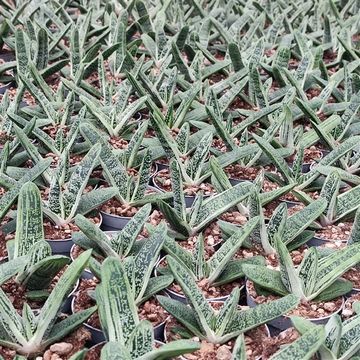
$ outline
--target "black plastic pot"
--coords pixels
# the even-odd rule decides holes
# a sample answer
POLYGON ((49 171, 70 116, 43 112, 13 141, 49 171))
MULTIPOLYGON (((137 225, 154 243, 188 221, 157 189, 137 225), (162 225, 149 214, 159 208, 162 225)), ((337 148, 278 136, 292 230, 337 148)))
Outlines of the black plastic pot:
POLYGON ((4 85, 0 86, 0 95, 6 94, 5 93, 6 91, 10 89, 10 88, 14 86, 15 85, 11 82, 9 83, 8 83, 4 85))
MULTIPOLYGON (((189 196, 185 195, 185 204, 187 208, 191 208, 196 198, 196 196, 189 196)), ((161 188, 156 182, 156 173, 153 178, 153 185, 156 190, 162 192, 162 193, 166 193, 166 191, 161 188)), ((210 197, 212 195, 204 195, 203 198, 204 200, 210 197)))
MULTIPOLYGON (((292 327, 292 323, 290 317, 285 315, 284 315, 268 322, 268 324, 282 331, 292 327)), ((330 315, 325 317, 320 318, 308 319, 310 321, 315 324, 319 325, 323 325, 327 323, 332 315, 336 313, 338 314, 342 311, 344 304, 344 298, 342 298, 342 305, 337 311, 330 315)), ((258 305, 248 291, 247 292, 247 304, 250 308, 254 308, 258 305)))
POLYGON ((158 171, 165 170, 169 169, 169 165, 167 164, 165 164, 155 161, 155 163, 157 167, 158 171))
MULTIPOLYGON (((72 238, 68 238, 70 239, 60 239, 52 240, 46 239, 46 240, 49 244, 52 250, 53 255, 59 255, 70 256, 70 252, 72 247, 74 244, 72 238)), ((102 217, 101 213, 99 214, 100 218, 100 223, 97 225, 100 227, 102 223, 102 217)))
POLYGON ((346 244, 348 242, 345 240, 333 240, 323 239, 316 236, 315 236, 307 242, 308 247, 309 246, 318 247, 326 244, 338 242, 346 244))
POLYGON ((0 54, 0 59, 4 61, 5 62, 15 61, 16 58, 15 53, 16 52, 9 51, 5 52, 1 51, 0 54))
POLYGON ((300 202, 288 200, 280 200, 280 202, 282 202, 286 203, 288 209, 298 205, 299 205, 303 204, 300 202))
POLYGON ((110 214, 103 211, 100 211, 101 214, 103 219, 101 229, 105 231, 117 231, 122 230, 131 219, 131 217, 127 217, 110 214))
POLYGON ((60 255, 69 256, 71 247, 72 247, 74 243, 73 244, 72 238, 68 239, 64 239, 50 240, 46 240, 50 246, 54 255, 60 255))
MULTIPOLYGON (((170 289, 171 288, 167 288, 163 291, 165 291, 169 297, 175 300, 177 300, 185 304, 188 304, 188 301, 185 295, 182 294, 170 289)), ((220 297, 207 299, 208 302, 224 302, 228 299, 229 295, 225 295, 220 297)), ((156 264, 154 270, 154 276, 158 276, 157 268, 158 268, 160 264, 165 258, 166 257, 162 257, 156 264)), ((245 285, 241 286, 240 290, 244 290, 244 286, 245 285)))
POLYGON ((229 178, 229 180, 232 186, 234 186, 240 183, 245 182, 253 182, 253 180, 241 179, 229 178))
POLYGON ((360 293, 360 289, 358 288, 353 288, 348 294, 347 293, 345 297, 347 298, 347 299, 351 297, 352 295, 356 295, 360 293))
POLYGON ((301 172, 304 174, 308 173, 309 171, 310 173, 311 168, 311 164, 313 163, 304 163, 303 165, 302 163, 302 168, 301 172))
POLYGON ((71 306, 74 296, 75 293, 79 286, 80 280, 78 279, 73 289, 69 295, 68 296, 64 303, 62 309, 61 307, 61 312, 68 314, 71 314, 72 310, 72 306, 71 306))
MULTIPOLYGON (((270 339, 271 335, 271 332, 267 324, 264 324, 259 326, 264 326, 266 330, 267 335, 270 339)), ((168 343, 167 333, 167 329, 168 323, 165 325, 164 334, 164 339, 165 343, 168 343)), ((175 358, 178 360, 186 360, 186 358, 182 356, 179 356, 175 358)), ((255 359, 258 360, 259 360, 263 357, 261 356, 260 356, 255 359)))
MULTIPOLYGON (((101 343, 105 341, 105 336, 102 330, 94 327, 86 323, 82 324, 88 329, 91 334, 91 340, 92 344, 97 344, 101 343)), ((168 318, 158 325, 154 327, 154 336, 155 340, 163 341, 164 339, 164 333, 165 325, 168 319, 168 318)), ((71 310, 74 315, 74 313, 75 297, 73 297, 71 301, 71 310)))
MULTIPOLYGON (((119 216, 117 215, 107 213, 103 211, 99 211, 102 217, 102 223, 101 228, 103 231, 112 232, 116 232, 122 230, 126 225, 132 218, 132 217, 119 216)), ((149 186, 149 188, 153 188, 156 192, 160 191, 155 187, 149 186)))

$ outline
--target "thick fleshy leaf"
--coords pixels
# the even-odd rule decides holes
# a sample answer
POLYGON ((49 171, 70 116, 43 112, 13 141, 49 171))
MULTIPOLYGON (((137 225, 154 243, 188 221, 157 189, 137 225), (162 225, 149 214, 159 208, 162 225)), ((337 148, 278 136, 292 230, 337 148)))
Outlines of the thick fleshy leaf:
POLYGON ((17 209, 17 225, 15 239, 15 247, 14 258, 27 255, 31 247, 37 242, 44 239, 42 205, 40 192, 35 184, 28 182, 20 190, 17 209))
POLYGON ((135 303, 127 276, 123 266, 119 260, 115 258, 107 258, 102 265, 101 274, 101 282, 96 289, 96 297, 99 309, 100 321, 106 337, 108 341, 117 341, 125 345, 139 321, 135 303))
POLYGON ((323 328, 319 327, 320 328, 313 328, 308 331, 297 340, 284 348, 271 357, 271 360, 286 360, 290 358, 296 360, 304 360, 311 359, 316 352, 324 341, 325 339, 325 332, 323 328))
POLYGON ((212 308, 205 298, 202 292, 198 287, 196 283, 194 278, 188 270, 173 258, 167 255, 166 259, 172 272, 174 277, 177 282, 181 287, 183 292, 194 309, 196 313, 200 323, 205 332, 209 340, 214 336, 212 326, 214 319, 214 312, 212 308))
POLYGON ((210 273, 208 278, 209 284, 213 283, 218 277, 224 269, 229 261, 235 254, 241 246, 246 238, 248 237, 258 223, 259 219, 260 218, 256 217, 251 219, 241 228, 229 238, 226 241, 215 253, 207 262, 209 266, 210 273))

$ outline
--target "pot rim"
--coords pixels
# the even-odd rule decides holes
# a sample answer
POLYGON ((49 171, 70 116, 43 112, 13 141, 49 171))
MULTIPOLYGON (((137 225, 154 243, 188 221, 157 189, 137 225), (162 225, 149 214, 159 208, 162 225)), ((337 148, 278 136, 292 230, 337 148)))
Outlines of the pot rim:
MULTIPOLYGON (((206 298, 207 302, 223 302, 231 295, 229 294, 230 295, 225 295, 220 297, 212 298, 206 298)), ((188 301, 186 296, 173 290, 167 288, 163 290, 168 293, 184 299, 184 300, 188 301)), ((165 258, 165 256, 162 256, 155 264, 154 269, 154 273, 155 277, 158 277, 159 276, 157 270, 162 260, 163 261, 165 258)), ((240 291, 244 289, 245 285, 246 284, 244 284, 240 286, 240 291)))
MULTIPOLYGON (((72 237, 71 237, 67 239, 45 239, 45 241, 50 242, 72 242, 72 237)), ((101 224, 102 226, 103 218, 101 212, 98 213, 100 219, 99 223, 95 224, 100 228, 101 224)), ((72 231, 71 235, 73 233, 72 231)))
MULTIPOLYGON (((345 302, 346 301, 344 296, 341 296, 342 302, 340 307, 335 311, 331 314, 323 317, 316 318, 312 318, 304 317, 306 319, 310 321, 319 321, 323 320, 328 319, 335 314, 339 314, 343 309, 345 302)), ((256 307, 257 306, 261 304, 257 304, 255 300, 252 296, 248 290, 248 284, 250 280, 247 279, 246 282, 245 286, 246 288, 246 294, 256 303, 256 307)), ((283 315, 279 316, 282 317, 286 318, 290 320, 290 317, 293 315, 283 315)))
MULTIPOLYGON (((98 328, 94 327, 86 322, 83 322, 83 325, 88 328, 99 333, 103 333, 103 330, 98 328)), ((170 315, 168 315, 165 320, 155 326, 153 324, 153 329, 160 328, 161 326, 165 326, 168 321, 170 317, 170 315)), ((71 301, 71 313, 73 314, 77 313, 74 311, 75 305, 75 300, 76 296, 73 296, 72 300, 71 301)), ((77 290, 79 285, 78 283, 78 286, 73 290, 74 292, 74 294, 77 290)), ((80 284, 80 279, 78 279, 78 280, 80 284)), ((155 297, 154 295, 153 297, 155 297)))
MULTIPOLYGON (((122 216, 109 213, 106 212, 102 210, 99 210, 99 212, 101 215, 106 217, 107 216, 116 219, 122 219, 129 220, 133 218, 133 216, 131 217, 122 216)), ((159 190, 154 186, 148 185, 147 188, 154 189, 157 193, 159 190)))
MULTIPOLYGON (((157 171, 155 174, 154 174, 152 179, 153 181, 154 186, 152 186, 162 193, 171 193, 171 191, 167 191, 161 188, 156 182, 156 175, 161 171, 165 170, 165 169, 157 171)), ((214 196, 218 195, 219 194, 215 192, 215 193, 208 195, 203 195, 203 199, 205 199, 214 196)), ((184 197, 187 199, 194 199, 198 196, 196 195, 185 195, 184 197)))
POLYGON ((338 240, 327 239, 321 238, 315 235, 312 237, 315 238, 317 240, 319 240, 331 243, 339 242, 347 244, 348 240, 344 240, 336 239, 338 240))

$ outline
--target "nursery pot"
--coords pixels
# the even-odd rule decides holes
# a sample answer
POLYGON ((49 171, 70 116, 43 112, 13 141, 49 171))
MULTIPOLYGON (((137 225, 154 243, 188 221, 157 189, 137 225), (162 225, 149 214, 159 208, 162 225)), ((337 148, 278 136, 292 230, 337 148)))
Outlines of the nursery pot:
POLYGON ((309 246, 318 247, 326 244, 333 243, 341 243, 345 244, 348 242, 345 240, 335 240, 323 239, 316 236, 315 236, 307 242, 308 247, 309 246))
POLYGON ((157 161, 155 161, 155 165, 157 166, 158 171, 165 170, 169 169, 169 165, 167 164, 162 163, 157 161))
MULTIPOLYGON (((185 202, 186 208, 191 208, 195 200, 196 196, 191 196, 185 195, 184 198, 185 198, 185 202)), ((159 191, 163 193, 166 193, 166 191, 164 190, 157 184, 156 179, 156 173, 153 178, 153 184, 155 188, 159 191)), ((204 200, 210 197, 212 195, 203 195, 203 198, 204 200)))
POLYGON ((10 82, 2 86, 0 86, 0 95, 6 94, 4 93, 12 87, 14 87, 14 83, 12 82, 10 82))
MULTIPOLYGON (((72 237, 68 239, 46 239, 52 250, 53 255, 59 255, 70 256, 70 252, 73 245, 75 244, 73 242, 72 237)), ((103 214, 99 213, 100 221, 97 225, 100 227, 102 223, 103 219, 102 220, 102 215, 103 214)))
MULTIPOLYGON (((101 329, 96 328, 90 325, 85 322, 85 323, 82 324, 88 329, 91 334, 91 343, 95 345, 103 342, 106 341, 104 333, 101 329)), ((155 340, 160 340, 160 341, 164 339, 164 333, 165 325, 167 321, 168 318, 161 323, 154 327, 153 326, 154 332, 154 336, 155 340)), ((74 308, 75 310, 75 298, 74 295, 71 301, 71 309, 73 315, 75 313, 74 308)))
POLYGON ((302 163, 302 166, 301 170, 302 174, 306 174, 306 173, 310 172, 311 168, 311 164, 313 163, 304 163, 303 165, 302 163))
POLYGON ((6 51, 2 50, 1 52, 0 50, 0 59, 4 61, 5 63, 8 62, 15 61, 16 58, 15 53, 16 52, 10 51, 6 51))
POLYGON ((249 182, 253 183, 253 180, 241 179, 229 178, 229 180, 232 186, 234 186, 240 183, 245 182, 249 182))
MULTIPOLYGON (((169 324, 168 321, 165 325, 164 332, 164 339, 165 343, 168 343, 167 330, 169 324)), ((264 325, 259 325, 264 327, 267 335, 267 337, 271 338, 271 333, 267 324, 262 324, 264 325)), ((183 356, 179 356, 175 358, 178 360, 188 360, 183 356)), ((260 360, 262 357, 263 356, 260 356, 256 357, 256 360, 260 360)))
POLYGON ((73 289, 68 296, 65 301, 62 308, 61 309, 62 312, 67 314, 71 314, 72 310, 72 301, 74 297, 74 295, 79 286, 80 282, 80 280, 78 279, 75 284, 73 289))
MULTIPOLYGON (((268 322, 268 324, 282 331, 288 329, 286 328, 292 327, 292 323, 290 317, 285 315, 281 316, 268 322)), ((338 310, 337 310, 333 313, 331 315, 319 318, 309 318, 308 320, 315 324, 319 325, 323 325, 327 323, 332 315, 336 313, 338 314, 342 311, 344 304, 344 298, 342 298, 342 304, 338 310)), ((250 294, 248 290, 248 281, 246 284, 247 304, 250 308, 254 308, 258 305, 255 301, 255 300, 250 294)))
POLYGON ((360 292, 360 288, 354 288, 344 297, 349 298, 353 295, 359 294, 360 292))
MULTIPOLYGON (((177 292, 173 290, 169 287, 165 289, 164 290, 169 297, 175 300, 177 300, 185 304, 188 304, 188 301, 185 295, 177 292)), ((214 298, 211 298, 205 299, 209 302, 223 302, 227 300, 229 296, 230 295, 224 295, 226 296, 222 296, 214 298)), ((166 259, 163 256, 155 265, 154 271, 154 275, 158 277, 158 273, 157 269, 162 261, 166 259)), ((244 285, 240 286, 240 291, 244 289, 244 285)))
POLYGON ((288 209, 298 205, 302 204, 301 202, 288 200, 281 200, 279 201, 285 203, 288 209))
POLYGON ((113 232, 118 231, 123 229, 131 219, 131 217, 120 216, 107 213, 103 211, 100 211, 101 214, 103 219, 101 229, 105 231, 109 231, 113 232))
MULTIPOLYGON (((110 232, 118 232, 118 231, 123 229, 132 218, 132 217, 121 216, 108 213, 101 210, 100 209, 100 213, 102 217, 102 221, 101 228, 103 231, 110 232)), ((159 191, 156 187, 148 186, 148 188, 153 190, 157 192, 159 192, 159 191)))

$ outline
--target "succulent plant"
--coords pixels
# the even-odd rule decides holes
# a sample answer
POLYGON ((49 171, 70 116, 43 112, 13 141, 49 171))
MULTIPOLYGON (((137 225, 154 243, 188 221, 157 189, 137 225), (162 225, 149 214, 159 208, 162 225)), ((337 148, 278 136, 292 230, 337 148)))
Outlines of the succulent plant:
MULTIPOLYGON (((167 231, 165 224, 163 223, 154 228, 149 238, 139 241, 135 241, 149 215, 150 211, 150 205, 148 204, 141 209, 118 234, 109 239, 98 227, 81 215, 76 216, 76 223, 84 234, 85 238, 79 234, 75 237, 74 242, 79 245, 88 248, 93 248, 97 250, 106 257, 116 258, 120 262, 126 264, 126 269, 131 286, 133 290, 134 298, 137 304, 143 302, 158 292, 170 285, 173 280, 172 274, 155 277, 151 277, 152 271, 157 261, 165 240, 165 235, 167 231)), ((90 267, 97 277, 101 278, 101 266, 99 262, 92 258, 90 262, 90 267)))
POLYGON ((87 193, 83 193, 92 172, 97 163, 101 150, 101 145, 99 144, 92 147, 83 159, 75 168, 67 180, 67 158, 63 158, 52 177, 50 187, 49 198, 45 205, 44 210, 45 215, 53 222, 58 225, 66 224, 73 221, 76 214, 86 214, 99 206, 111 198, 116 195, 116 189, 112 187, 92 190, 87 193), (63 187, 66 182, 66 188, 63 187))
POLYGON ((0 282, 2 284, 16 275, 15 281, 28 289, 27 296, 29 298, 33 297, 38 298, 48 296, 47 288, 61 269, 68 265, 70 261, 69 257, 58 255, 53 255, 50 246, 44 239, 43 220, 42 203, 40 193, 35 184, 29 182, 24 184, 20 190, 17 207, 16 232, 14 241, 10 241, 6 244, 8 249, 8 261, 0 265, 2 274, 0 282))
POLYGON ((33 356, 43 352, 48 346, 61 339, 82 324, 96 310, 96 306, 70 316, 63 320, 57 321, 58 315, 64 301, 68 295, 83 269, 84 269, 91 254, 91 251, 86 251, 74 262, 68 267, 55 286, 38 315, 34 314, 29 305, 25 303, 22 316, 19 315, 9 299, 4 292, 0 290, 1 305, 0 306, 0 314, 1 334, 0 343, 4 346, 16 350, 17 353, 28 356, 33 356))
MULTIPOLYGON (((115 195, 121 203, 133 206, 141 206, 147 203, 155 202, 162 198, 168 198, 170 195, 152 194, 146 194, 150 177, 151 165, 152 164, 150 151, 146 151, 142 159, 138 175, 135 179, 133 176, 128 175, 126 168, 114 153, 104 139, 91 126, 83 124, 80 129, 84 136, 94 145, 100 143, 101 145, 101 151, 99 155, 99 159, 104 169, 104 175, 108 180, 108 181, 117 191, 115 195)), ((135 156, 139 144, 131 151, 130 156, 135 156)))
POLYGON ((213 343, 224 343, 244 332, 248 331, 289 311, 298 305, 298 298, 294 295, 289 295, 281 299, 268 304, 260 305, 255 308, 241 311, 237 309, 240 293, 240 288, 235 288, 227 299, 217 314, 215 312, 198 287, 192 274, 187 268, 172 257, 168 256, 167 261, 176 281, 181 287, 190 304, 190 307, 177 300, 162 296, 157 296, 158 300, 163 307, 181 323, 192 332, 195 336, 213 343))
MULTIPOLYGON (((245 359, 244 331, 289 312, 300 302, 332 299, 351 290, 350 282, 340 278, 345 271, 356 272, 359 266, 360 100, 359 0, 251 1, 91 1, 0 1, 0 250, 6 246, 8 258, 0 264, 0 284, 3 289, 9 280, 18 282, 29 298, 48 297, 43 308, 35 316, 26 304, 20 316, 0 289, 0 345, 16 350, 15 360, 43 356, 50 343, 60 341, 96 309, 90 309, 62 320, 58 317, 62 301, 86 266, 101 281, 93 297, 99 300, 101 323, 108 340, 99 357, 106 359, 163 359, 199 349, 199 344, 182 340, 155 349, 151 325, 138 319, 136 306, 176 280, 189 305, 159 295, 159 302, 195 336, 218 345, 234 339, 233 359, 245 359), (219 286, 245 276, 252 280, 259 295, 273 294, 284 298, 244 311, 238 310, 239 289, 235 288, 219 312, 214 311, 202 293, 200 281, 219 286), (315 232, 344 221, 353 225, 347 242, 341 250, 307 248, 301 265, 295 267, 289 253, 308 244, 315 232), (82 231, 70 235, 85 252, 71 265, 66 257, 52 255, 44 236, 43 214, 54 228, 73 228, 73 221, 82 231), (120 201, 121 209, 137 208, 125 229, 110 238, 84 215, 120 201), (169 163, 172 192, 151 192, 153 170, 169 163), (208 259, 202 235, 220 227, 221 239, 208 259), (251 174, 252 182, 235 183, 227 174, 234 166, 251 174), (70 266, 50 295, 43 291, 63 265, 70 266), (166 218, 157 227, 147 223, 150 211, 155 209, 166 218), (157 270, 157 277, 150 275, 163 249, 169 266, 157 270), (265 255, 268 262, 279 258, 279 271, 265 266, 265 258, 256 254, 265 255), (242 227, 221 219, 239 216, 246 221, 242 227), (194 252, 187 251, 180 240, 196 242, 194 252), (205 184, 215 190, 211 196, 196 190, 205 184), (291 194, 301 205, 292 210, 288 200, 291 194), (83 156, 81 164, 70 166, 72 160, 83 156), (144 227, 149 236, 141 240, 139 235, 144 227), (198 194, 190 199, 187 195, 189 188, 198 194), (251 258, 237 259, 240 250, 245 255, 251 258), (102 267, 98 257, 105 259, 102 267)), ((335 314, 324 327, 297 318, 292 321, 302 337, 270 357, 274 359, 358 359, 357 315, 342 324, 335 314)), ((84 359, 86 352, 83 348, 70 359, 84 359)))
POLYGON ((154 359, 171 357, 194 351, 199 349, 199 345, 193 341, 181 340, 169 343, 156 349, 154 345, 154 338, 152 325, 148 321, 144 320, 140 321, 138 315, 133 292, 130 284, 131 280, 127 277, 128 273, 122 264, 114 258, 107 258, 102 265, 101 274, 102 282, 96 287, 96 295, 99 305, 99 313, 101 324, 108 342, 101 351, 101 360, 113 359, 116 354, 123 354, 129 359, 154 359))
POLYGON ((173 229, 178 233, 184 236, 190 236, 194 235, 203 229, 208 224, 218 216, 230 209, 246 198, 252 188, 252 184, 248 182, 241 183, 221 193, 206 199, 203 197, 202 193, 196 197, 191 209, 186 209, 185 197, 182 186, 182 180, 179 165, 173 160, 170 165, 174 197, 173 202, 173 207, 162 200, 159 204, 160 208, 173 229))
MULTIPOLYGON (((322 359, 340 359, 345 360, 354 358, 353 356, 358 353, 359 349, 358 334, 359 330, 359 303, 355 302, 352 307, 356 310, 356 315, 348 320, 342 321, 340 316, 337 314, 332 315, 330 319, 324 328, 325 330, 325 338, 318 350, 319 358, 322 359)), ((310 329, 314 331, 314 332, 319 331, 319 327, 307 320, 299 317, 292 317, 292 321, 297 331, 301 334, 306 333, 310 329)))
POLYGON ((278 295, 283 296, 290 293, 294 294, 304 301, 327 301, 343 295, 352 290, 352 283, 339 277, 360 261, 360 248, 355 244, 340 250, 335 251, 329 255, 321 258, 316 247, 311 247, 304 257, 299 267, 295 268, 289 252, 279 236, 275 234, 275 246, 277 250, 280 266, 280 271, 269 269, 264 266, 246 264, 242 267, 246 277, 254 282, 259 287, 278 295))
MULTIPOLYGON (((247 263, 264 264, 264 258, 257 256, 247 259, 233 260, 233 257, 254 229, 258 222, 259 218, 253 218, 241 228, 232 234, 208 260, 205 260, 204 240, 202 234, 199 234, 196 240, 195 249, 193 253, 183 248, 180 244, 170 237, 167 238, 163 246, 163 250, 179 262, 191 272, 193 278, 199 280, 206 279, 209 286, 215 286, 227 283, 244 276, 242 269, 242 265, 247 263)), ((165 270, 158 268, 159 273, 165 270)))

